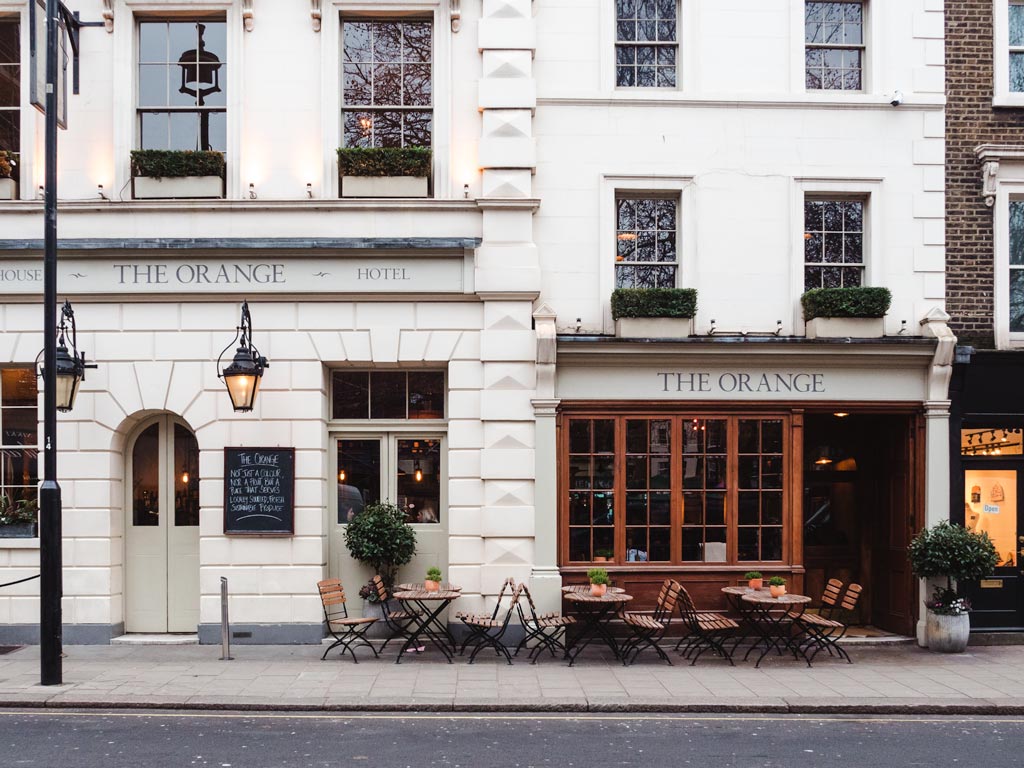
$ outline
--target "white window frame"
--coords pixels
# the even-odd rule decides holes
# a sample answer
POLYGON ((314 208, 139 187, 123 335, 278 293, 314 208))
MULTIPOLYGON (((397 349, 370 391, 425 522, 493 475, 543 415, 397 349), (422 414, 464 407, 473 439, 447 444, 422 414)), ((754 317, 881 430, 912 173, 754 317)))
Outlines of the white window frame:
POLYGON ((693 92, 696 84, 695 75, 694 45, 691 40, 691 30, 695 29, 696 3, 692 0, 677 0, 677 28, 676 87, 646 87, 628 86, 620 87, 616 85, 616 75, 617 13, 615 0, 600 0, 599 48, 600 88, 606 93, 637 97, 648 95, 652 98, 664 97, 681 92, 693 92))
POLYGON ((601 267, 599 280, 604 333, 611 333, 615 330, 611 312, 611 296, 616 284, 615 271, 617 220, 617 198, 650 195, 665 196, 670 195, 677 196, 677 274, 676 287, 699 288, 697 281, 695 220, 696 212, 693 176, 629 175, 607 174, 601 178, 599 228, 600 245, 599 250, 601 267))
POLYGON ((151 0, 124 0, 131 13, 130 23, 115 23, 113 34, 112 88, 113 116, 112 143, 114 178, 110 188, 127 199, 127 189, 131 179, 130 151, 137 148, 138 111, 137 102, 139 47, 139 20, 148 17, 165 17, 170 14, 183 16, 222 13, 226 22, 227 74, 225 79, 227 124, 225 160, 226 164, 226 199, 242 198, 242 187, 252 183, 258 188, 268 170, 262 165, 243 169, 241 165, 243 89, 243 73, 246 69, 244 35, 241 4, 225 0, 191 0, 174 4, 155 2, 151 0))
POLYGON ((868 46, 869 42, 868 35, 869 25, 867 0, 804 0, 804 26, 802 37, 803 41, 804 69, 804 89, 809 93, 829 92, 834 93, 859 94, 867 93, 868 46), (807 2, 842 2, 848 4, 857 4, 861 6, 862 17, 861 22, 862 39, 860 45, 828 44, 811 44, 806 41, 806 6, 807 2), (857 89, 810 89, 806 87, 806 53, 810 45, 817 49, 826 48, 835 48, 843 50, 861 50, 861 87, 857 89))
POLYGON ((0 0, 0 15, 18 19, 20 26, 19 48, 22 71, 20 86, 19 125, 19 167, 18 200, 34 200, 38 198, 37 189, 44 184, 42 163, 35 163, 36 133, 36 110, 25 107, 29 102, 29 78, 26 74, 29 66, 28 53, 30 44, 28 3, 23 0, 0 0))
POLYGON ((1009 77, 1009 10, 1010 0, 993 0, 994 5, 993 12, 993 106, 1024 106, 1024 92, 1010 92, 1009 77))
POLYGON ((791 299, 790 304, 793 308, 793 328, 800 329, 806 328, 799 297, 804 293, 804 272, 805 264, 804 241, 804 201, 808 198, 846 198, 862 200, 864 204, 863 239, 863 286, 882 285, 882 277, 885 273, 883 239, 883 216, 874 215, 874 211, 884 211, 883 180, 879 178, 796 177, 794 181, 791 206, 793 213, 791 228, 793 232, 791 266, 791 299))
POLYGON ((1011 332, 1009 327, 1010 319, 1010 309, 1009 288, 1010 284, 1009 231, 1010 218, 1009 211, 1010 202, 1024 202, 1024 169, 1019 166, 1021 173, 1015 173, 1013 180, 999 180, 993 215, 993 240, 994 250, 993 273, 993 315, 995 344, 998 349, 1024 348, 1024 332, 1011 332))
MULTIPOLYGON (((805 55, 806 48, 805 21, 806 0, 790 0, 791 39, 799 45, 792 45, 791 74, 791 89, 794 94, 801 94, 811 101, 865 102, 865 97, 875 94, 875 80, 874 73, 880 71, 879 50, 883 41, 876 18, 882 14, 873 12, 872 0, 862 0, 863 14, 862 44, 863 48, 861 89, 857 91, 841 90, 807 89, 805 55)), ((872 103, 878 99, 867 99, 872 103)))
MULTIPOLYGON (((340 193, 336 147, 342 146, 343 135, 342 116, 342 14, 347 17, 360 16, 367 18, 431 17, 433 28, 433 68, 432 72, 433 110, 432 142, 433 164, 433 199, 453 199, 457 195, 452 185, 451 58, 452 37, 450 8, 447 0, 333 0, 324 10, 321 31, 321 96, 323 149, 321 188, 325 198, 338 198, 340 193)), ((460 183, 458 197, 462 195, 460 183)))

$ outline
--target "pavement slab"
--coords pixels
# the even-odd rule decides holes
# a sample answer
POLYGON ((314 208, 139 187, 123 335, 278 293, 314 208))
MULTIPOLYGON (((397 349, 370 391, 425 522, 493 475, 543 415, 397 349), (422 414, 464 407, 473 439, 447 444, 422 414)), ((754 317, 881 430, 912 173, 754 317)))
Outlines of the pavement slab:
POLYGON ((67 646, 63 686, 39 686, 39 648, 27 647, 4 656, 0 668, 0 707, 104 707, 327 711, 438 711, 749 712, 931 714, 1024 714, 1024 646, 987 646, 949 657, 906 645, 852 648, 853 665, 827 657, 810 668, 787 657, 768 657, 758 668, 738 660, 735 668, 713 657, 691 666, 680 660, 670 667, 653 656, 627 668, 599 648, 570 668, 563 661, 546 658, 536 666, 520 659, 511 667, 502 659, 480 658, 470 667, 463 659, 449 665, 437 653, 418 654, 399 667, 391 654, 353 664, 350 659, 320 659, 320 646, 238 646, 231 661, 219 661, 219 646, 67 646))

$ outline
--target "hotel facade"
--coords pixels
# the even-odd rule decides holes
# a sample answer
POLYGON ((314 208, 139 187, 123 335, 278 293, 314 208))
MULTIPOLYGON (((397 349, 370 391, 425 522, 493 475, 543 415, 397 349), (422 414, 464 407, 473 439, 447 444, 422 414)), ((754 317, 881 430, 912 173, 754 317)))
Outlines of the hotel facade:
MULTIPOLYGON (((196 633, 201 643, 219 639, 220 579, 229 579, 232 628, 243 643, 318 643, 324 634, 316 581, 339 576, 352 597, 370 575, 344 547, 345 525, 365 502, 388 498, 404 509, 417 534, 417 555, 400 577, 411 582, 433 565, 463 589, 459 610, 489 609, 507 576, 526 582, 544 610, 560 610, 560 588, 601 565, 645 607, 667 575, 682 580, 702 608, 725 609, 720 589, 754 569, 788 577, 792 591, 815 595, 832 576, 865 585, 859 620, 922 640, 920 590, 907 569, 906 548, 913 531, 949 516, 949 380, 956 341, 945 313, 944 30, 942 2, 758 0, 313 0, 309 3, 82 1, 74 9, 107 25, 81 31, 80 93, 68 95, 68 129, 60 135, 59 297, 75 305, 79 346, 93 363, 73 411, 60 417, 57 448, 64 505, 64 638, 69 643, 105 643, 126 633, 196 633), (291 456, 289 519, 274 531, 240 530, 224 514, 240 449, 291 456), (888 287, 893 299, 885 319, 853 335, 804 321, 800 298, 806 289, 853 285, 888 287), (220 351, 231 347, 243 301, 251 312, 254 342, 269 361, 253 412, 236 414, 218 377, 220 351), (627 323, 611 315, 613 289, 695 288, 697 311, 681 330, 627 323), (139 171, 132 151, 210 149, 224 153, 223 178, 194 189, 163 185, 139 171), (388 184, 339 172, 339 147, 430 147, 429 173, 388 184)), ((0 419, 3 492, 12 499, 33 498, 40 470, 35 367, 41 336, 42 119, 30 105, 28 2, 0 1, 0 149, 17 153, 10 200, 0 201, 0 419)), ((31 582, 0 590, 0 643, 37 640, 38 587, 31 582)), ((0 537, 0 583, 38 572, 38 538, 0 537)))

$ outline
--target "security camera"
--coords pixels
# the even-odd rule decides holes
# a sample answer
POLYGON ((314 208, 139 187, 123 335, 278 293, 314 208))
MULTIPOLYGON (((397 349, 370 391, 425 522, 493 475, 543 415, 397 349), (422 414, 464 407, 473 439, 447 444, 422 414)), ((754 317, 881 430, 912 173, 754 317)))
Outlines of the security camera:
POLYGON ((890 102, 891 106, 896 107, 902 104, 903 100, 903 96, 901 91, 897 90, 893 92, 892 98, 890 102))

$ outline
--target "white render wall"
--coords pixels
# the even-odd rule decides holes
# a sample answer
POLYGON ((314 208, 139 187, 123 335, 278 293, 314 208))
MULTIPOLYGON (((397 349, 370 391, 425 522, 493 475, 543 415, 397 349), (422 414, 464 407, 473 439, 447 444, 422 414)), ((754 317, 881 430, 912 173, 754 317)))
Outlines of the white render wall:
POLYGON ((804 88, 803 0, 685 0, 681 4, 680 89, 614 88, 614 0, 553 0, 537 4, 536 195, 543 201, 536 222, 545 300, 555 311, 560 332, 612 332, 609 297, 614 286, 615 189, 676 190, 681 194, 681 286, 699 289, 697 334, 708 333, 713 318, 719 331, 774 331, 780 319, 784 334, 802 335, 803 193, 845 193, 868 196, 867 284, 889 287, 894 294, 885 332, 919 334, 919 321, 944 299, 944 84, 942 3, 938 0, 908 0, 898 3, 868 2, 865 93, 807 92, 804 88), (893 90, 903 91, 903 105, 890 107, 893 90))

